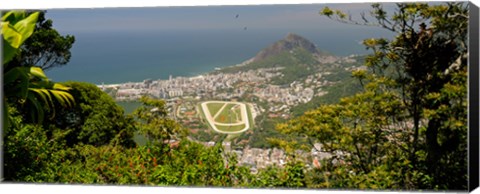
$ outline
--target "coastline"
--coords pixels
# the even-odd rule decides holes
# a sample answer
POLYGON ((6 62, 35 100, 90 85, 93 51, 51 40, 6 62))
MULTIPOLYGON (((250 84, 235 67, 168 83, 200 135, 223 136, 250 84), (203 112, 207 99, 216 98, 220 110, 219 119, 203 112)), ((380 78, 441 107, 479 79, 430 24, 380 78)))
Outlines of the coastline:
POLYGON ((213 69, 202 72, 194 73, 196 72, 186 73, 191 75, 182 76, 180 75, 175 75, 169 74, 169 78, 165 79, 159 78, 146 78, 141 81, 129 81, 113 83, 94 83, 96 86, 102 89, 109 88, 113 88, 117 87, 117 88, 124 84, 129 84, 142 83, 149 80, 159 81, 163 81, 165 80, 181 78, 198 79, 209 74, 222 70, 226 68, 240 66, 244 66, 252 62, 254 58, 250 58, 250 59, 245 60, 242 62, 237 64, 224 66, 218 66, 213 68, 213 69))

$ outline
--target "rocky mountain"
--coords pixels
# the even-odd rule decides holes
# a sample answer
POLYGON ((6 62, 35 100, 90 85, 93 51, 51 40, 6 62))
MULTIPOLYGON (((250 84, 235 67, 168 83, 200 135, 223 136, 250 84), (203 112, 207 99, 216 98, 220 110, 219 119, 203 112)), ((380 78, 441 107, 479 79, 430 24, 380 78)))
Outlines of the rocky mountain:
POLYGON ((304 79, 309 75, 315 72, 321 71, 325 68, 324 64, 327 58, 336 58, 336 57, 325 52, 320 51, 312 42, 301 36, 290 32, 286 37, 274 43, 258 52, 256 56, 239 65, 224 68, 219 72, 228 73, 232 73, 240 71, 245 71, 263 68, 279 68, 282 75, 272 80, 272 82, 279 85, 288 84, 296 80, 304 79))
POLYGON ((254 57, 252 61, 254 62, 256 61, 260 61, 268 58, 274 56, 278 55, 284 52, 290 52, 294 50, 295 49, 301 48, 310 53, 315 55, 322 56, 327 55, 326 53, 322 52, 311 42, 305 38, 299 35, 293 33, 289 33, 284 39, 278 41, 266 48, 262 50, 254 57))

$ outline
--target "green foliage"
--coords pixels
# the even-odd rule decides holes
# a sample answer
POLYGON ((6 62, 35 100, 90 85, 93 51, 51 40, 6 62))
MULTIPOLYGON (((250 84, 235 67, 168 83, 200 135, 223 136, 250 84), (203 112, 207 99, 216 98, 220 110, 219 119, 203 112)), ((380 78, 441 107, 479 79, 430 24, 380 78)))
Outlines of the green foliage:
POLYGON ((109 145, 97 147, 91 145, 83 146, 76 146, 66 150, 62 150, 52 154, 52 158, 60 158, 64 163, 58 166, 47 166, 41 169, 34 178, 27 180, 38 182, 85 183, 108 184, 135 185, 180 186, 232 186, 235 182, 239 183, 242 174, 247 172, 240 167, 236 167, 234 158, 227 158, 223 156, 221 147, 219 145, 209 148, 199 144, 187 141, 183 141, 174 149, 172 149, 167 152, 157 145, 150 145, 133 148, 127 148, 109 145))
POLYGON ((74 102, 73 96, 68 93, 69 88, 60 84, 49 81, 41 69, 37 67, 15 67, 6 71, 4 82, 5 88, 6 86, 5 92, 9 94, 7 97, 9 101, 19 105, 23 109, 35 109, 37 112, 30 111, 31 121, 43 122, 44 112, 46 111, 54 109, 54 98, 61 106, 68 107, 73 106, 74 102))
POLYGON ((324 163, 320 169, 315 169, 309 173, 312 173, 309 183, 311 180, 315 188, 334 188, 357 189, 369 189, 376 190, 380 189, 383 190, 398 189, 398 180, 394 178, 400 174, 400 172, 385 165, 380 166, 373 170, 367 174, 362 173, 358 173, 352 170, 347 167, 335 165, 324 163))
POLYGON ((65 36, 61 36, 52 26, 53 24, 52 20, 44 18, 46 11, 38 11, 36 12, 26 12, 23 14, 34 16, 38 18, 31 30, 35 29, 31 35, 19 49, 18 54, 8 63, 15 66, 37 66, 45 70, 58 66, 64 65, 68 63, 71 57, 70 49, 75 41, 74 37, 69 35, 65 36))
POLYGON ((275 55, 270 56, 262 60, 256 61, 249 64, 245 66, 238 66, 222 69, 222 72, 228 73, 233 72, 253 70, 261 68, 266 68, 283 67, 285 68, 279 71, 283 74, 283 76, 272 79, 272 83, 279 85, 289 84, 294 81, 312 74, 314 68, 317 68, 318 62, 313 55, 313 54, 303 48, 295 48, 290 51, 283 51, 275 55))
POLYGON ((133 114, 138 121, 137 123, 137 127, 141 133, 145 135, 152 142, 160 142, 161 144, 170 140, 179 139, 185 137, 187 131, 172 119, 168 117, 168 113, 165 105, 165 101, 161 100, 154 99, 143 96, 140 100, 144 105, 135 110, 133 114))
POLYGON ((34 28, 34 23, 37 21, 39 13, 34 13, 27 17, 25 12, 16 12, 10 11, 3 15, 1 24, 2 28, 3 44, 4 45, 3 52, 3 59, 2 64, 5 64, 13 59, 13 57, 17 54, 18 50, 23 43, 32 35, 34 28))
MULTIPOLYGON (((24 125, 21 116, 15 116, 13 120, 17 122, 18 128, 6 131, 5 150, 5 165, 7 169, 5 175, 6 180, 12 181, 31 182, 61 183, 74 184, 78 183, 87 184, 149 185, 156 186, 193 186, 226 187, 305 187, 303 163, 299 162, 288 163, 285 168, 271 167, 264 170, 260 170, 258 175, 250 173, 249 168, 237 165, 236 155, 225 154, 220 143, 212 147, 207 147, 201 144, 186 140, 171 143, 166 147, 162 144, 155 143, 134 147, 126 147, 117 145, 115 141, 105 145, 79 144, 66 146, 71 140, 65 137, 70 132, 59 130, 50 132, 37 125, 24 125)), ((11 115, 18 115, 15 111, 11 115)))
POLYGON ((9 110, 9 114, 11 117, 12 127, 3 129, 3 151, 4 172, 3 177, 8 181, 23 181, 28 180, 35 176, 34 174, 42 170, 47 165, 57 165, 60 160, 56 161, 51 157, 55 150, 63 148, 63 138, 65 133, 61 131, 57 131, 53 135, 49 135, 45 129, 40 125, 26 124, 19 112, 12 106, 9 110))
POLYGON ((267 67, 269 66, 286 67, 281 70, 282 76, 272 79, 272 83, 279 85, 289 84, 296 80, 306 77, 311 74, 313 69, 319 63, 315 59, 311 53, 302 48, 297 48, 299 49, 294 49, 292 53, 286 52, 278 56, 268 58, 263 61, 259 62, 257 66, 263 66, 267 67))
POLYGON ((3 85, 5 95, 3 99, 4 108, 3 112, 5 124, 3 128, 8 128, 10 123, 9 110, 9 103, 17 107, 30 116, 30 122, 35 122, 39 123, 43 121, 44 117, 44 112, 53 109, 53 104, 56 102, 63 106, 72 106, 74 102, 73 96, 68 93, 69 88, 59 84, 51 82, 40 68, 36 67, 23 67, 19 65, 9 63, 18 52, 22 44, 32 35, 39 13, 36 12, 28 15, 24 12, 16 11, 10 11, 2 16, 2 35, 4 60, 2 61, 3 69, 3 76, 4 80, 3 85))
POLYGON ((297 161, 291 161, 286 164, 284 168, 280 168, 276 166, 270 166, 264 169, 259 170, 259 172, 252 179, 249 185, 250 187, 273 188, 306 188, 305 175, 304 163, 297 161))
POLYGON ((325 8, 321 14, 344 23, 376 25, 399 34, 394 40, 378 39, 366 39, 363 44, 374 53, 365 59, 366 71, 355 71, 352 75, 360 81, 363 91, 350 97, 343 98, 339 103, 322 106, 286 123, 277 125, 280 131, 287 134, 305 135, 322 144, 324 151, 331 153, 333 157, 323 160, 320 169, 312 170, 306 180, 314 187, 377 189, 445 189, 465 190, 467 186, 467 111, 466 105, 467 67, 466 59, 468 54, 466 39, 468 15, 468 6, 463 3, 450 3, 434 5, 419 3, 399 3, 397 11, 389 16, 379 4, 373 4, 371 15, 375 22, 371 22, 363 15, 364 22, 353 21, 345 17, 342 12, 325 8))
MULTIPOLYGON (((433 6, 425 4, 398 4, 399 12, 394 14, 391 19, 377 15, 378 22, 385 28, 400 33, 395 40, 388 42, 381 40, 372 41, 367 47, 373 50, 375 54, 368 61, 375 73, 390 72, 399 72, 394 77, 398 88, 405 94, 403 98, 413 125, 411 129, 413 133, 409 158, 412 162, 414 169, 424 169, 423 173, 432 181, 424 186, 442 189, 467 189, 466 137, 467 115, 466 108, 467 62, 468 50, 467 45, 468 5, 463 3, 447 3, 433 6), (425 151, 427 158, 419 160, 417 154, 420 150, 425 151), (399 25, 388 25, 388 22, 399 25), (399 47, 405 50, 394 49, 399 47)), ((381 6, 374 7, 375 13, 383 12, 381 6)))
MULTIPOLYGON (((389 139, 403 133, 403 131, 390 130, 390 126, 395 122, 389 119, 396 114, 401 114, 402 107, 398 97, 391 93, 374 91, 370 90, 347 98, 343 98, 339 104, 324 105, 315 110, 307 112, 302 116, 287 123, 276 126, 282 133, 293 134, 304 134, 322 143, 324 151, 326 151, 336 155, 335 160, 340 160, 351 165, 345 166, 337 166, 331 170, 349 171, 362 174, 369 174, 378 166, 390 162, 391 158, 384 158, 385 155, 390 154, 392 150, 398 148, 396 142, 390 142, 389 139)), ((339 181, 347 177, 336 177, 335 180, 339 181)), ((357 188, 352 186, 356 184, 349 182, 349 188, 357 188)), ((333 183, 328 183, 327 185, 319 184, 322 186, 327 186, 331 187, 333 183)), ((402 188, 398 184, 390 188, 402 188)), ((348 186, 344 184, 334 183, 338 186, 348 186)), ((332 176, 327 179, 332 181, 332 176)))
POLYGON ((335 12, 328 7, 327 5, 326 7, 324 7, 322 11, 319 12, 319 14, 324 15, 328 17, 331 17, 334 13, 335 12))
POLYGON ((357 93, 362 91, 361 83, 358 83, 358 80, 354 78, 355 75, 346 71, 342 71, 340 72, 325 76, 325 79, 333 82, 337 82, 336 84, 329 86, 325 87, 324 91, 328 93, 322 96, 314 96, 308 103, 300 104, 292 108, 291 111, 294 116, 301 116, 306 112, 317 108, 321 105, 326 104, 334 104, 339 102, 341 98, 351 96, 357 93))
POLYGON ((65 85, 72 88, 70 92, 76 98, 76 103, 74 107, 70 108, 57 108, 55 117, 45 124, 47 128, 57 128, 66 130, 70 133, 66 136, 68 146, 72 146, 79 143, 99 146, 108 144, 114 141, 120 145, 133 147, 134 143, 132 139, 135 129, 133 122, 133 118, 125 115, 123 109, 107 94, 103 92, 94 84, 77 82, 67 82, 65 85))

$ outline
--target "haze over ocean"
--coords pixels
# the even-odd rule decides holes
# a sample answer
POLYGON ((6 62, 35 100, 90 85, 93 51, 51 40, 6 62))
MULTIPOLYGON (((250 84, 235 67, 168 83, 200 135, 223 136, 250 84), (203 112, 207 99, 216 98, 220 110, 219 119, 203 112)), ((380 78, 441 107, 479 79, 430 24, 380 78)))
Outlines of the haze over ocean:
POLYGON ((46 17, 53 20, 54 27, 63 35, 70 34, 75 36, 76 40, 72 49, 72 58, 67 65, 55 68, 46 72, 53 81, 61 82, 70 80, 91 82, 97 84, 106 84, 142 81, 146 79, 168 79, 169 75, 176 76, 192 76, 212 71, 217 67, 231 66, 242 62, 254 56, 257 52, 285 36, 290 32, 298 34, 310 40, 321 49, 340 56, 369 53, 359 42, 366 38, 377 37, 391 37, 390 33, 380 28, 343 24, 331 20, 317 13, 325 6, 346 10, 354 15, 370 9, 368 4, 317 4, 313 5, 233 6, 133 8, 82 9, 47 10, 46 17))

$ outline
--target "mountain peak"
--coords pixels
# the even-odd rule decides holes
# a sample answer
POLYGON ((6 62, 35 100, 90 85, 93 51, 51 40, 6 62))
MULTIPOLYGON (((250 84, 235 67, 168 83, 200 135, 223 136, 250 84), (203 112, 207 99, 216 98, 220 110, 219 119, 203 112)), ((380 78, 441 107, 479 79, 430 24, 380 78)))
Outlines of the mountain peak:
POLYGON ((308 41, 308 40, 301 36, 294 33, 288 33, 286 37, 283 40, 291 42, 300 41, 298 40, 304 41, 308 41))
POLYGON ((309 52, 313 54, 320 54, 319 50, 317 49, 315 45, 305 38, 299 35, 292 33, 288 33, 286 37, 276 42, 258 53, 253 60, 256 61, 262 60, 270 56, 276 55, 286 51, 288 52, 294 49, 298 48, 302 48, 309 52))

